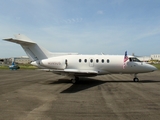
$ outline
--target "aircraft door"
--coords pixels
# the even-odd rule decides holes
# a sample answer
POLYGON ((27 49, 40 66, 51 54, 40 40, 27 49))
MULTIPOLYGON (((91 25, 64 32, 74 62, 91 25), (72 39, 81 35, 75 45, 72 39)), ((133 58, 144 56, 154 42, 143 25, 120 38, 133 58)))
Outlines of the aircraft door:
POLYGON ((66 58, 65 61, 66 69, 68 66, 68 62, 66 58))
POLYGON ((94 60, 95 59, 91 58, 89 60, 89 65, 90 67, 94 67, 94 60))

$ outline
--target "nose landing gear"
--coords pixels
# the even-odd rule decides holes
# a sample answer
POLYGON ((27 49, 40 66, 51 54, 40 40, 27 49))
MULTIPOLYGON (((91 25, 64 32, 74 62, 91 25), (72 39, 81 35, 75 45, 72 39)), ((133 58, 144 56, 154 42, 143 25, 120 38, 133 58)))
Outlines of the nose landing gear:
POLYGON ((134 78, 133 81, 135 82, 139 82, 139 79, 138 78, 134 78))
POLYGON ((137 74, 134 74, 133 82, 134 81, 135 82, 139 82, 139 80, 137 76, 137 74))

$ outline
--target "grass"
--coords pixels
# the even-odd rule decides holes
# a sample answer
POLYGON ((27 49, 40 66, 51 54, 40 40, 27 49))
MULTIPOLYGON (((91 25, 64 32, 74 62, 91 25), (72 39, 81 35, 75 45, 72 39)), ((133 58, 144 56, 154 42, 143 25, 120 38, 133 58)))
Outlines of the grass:
POLYGON ((159 70, 160 70, 160 64, 151 64, 154 66, 159 70))
POLYGON ((9 69, 9 67, 7 66, 0 66, 0 69, 9 69))
POLYGON ((36 69, 38 68, 30 64, 19 64, 20 69, 36 69))

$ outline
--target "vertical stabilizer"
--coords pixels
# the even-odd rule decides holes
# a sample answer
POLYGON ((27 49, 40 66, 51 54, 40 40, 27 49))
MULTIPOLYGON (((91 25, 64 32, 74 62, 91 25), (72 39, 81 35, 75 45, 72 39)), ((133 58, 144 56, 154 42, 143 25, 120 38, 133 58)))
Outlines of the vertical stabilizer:
POLYGON ((30 59, 31 61, 35 61, 45 59, 53 56, 53 54, 45 49, 41 47, 37 44, 28 38, 24 35, 20 34, 16 35, 15 34, 15 38, 11 38, 3 39, 3 40, 15 43, 20 44, 30 59))

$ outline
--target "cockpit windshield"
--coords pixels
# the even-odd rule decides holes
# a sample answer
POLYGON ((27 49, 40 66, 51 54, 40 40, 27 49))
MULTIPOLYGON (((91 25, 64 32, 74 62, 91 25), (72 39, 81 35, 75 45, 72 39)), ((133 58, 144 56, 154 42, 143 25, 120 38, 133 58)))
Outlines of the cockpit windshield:
POLYGON ((130 57, 129 60, 131 62, 142 62, 140 60, 135 57, 130 57))

